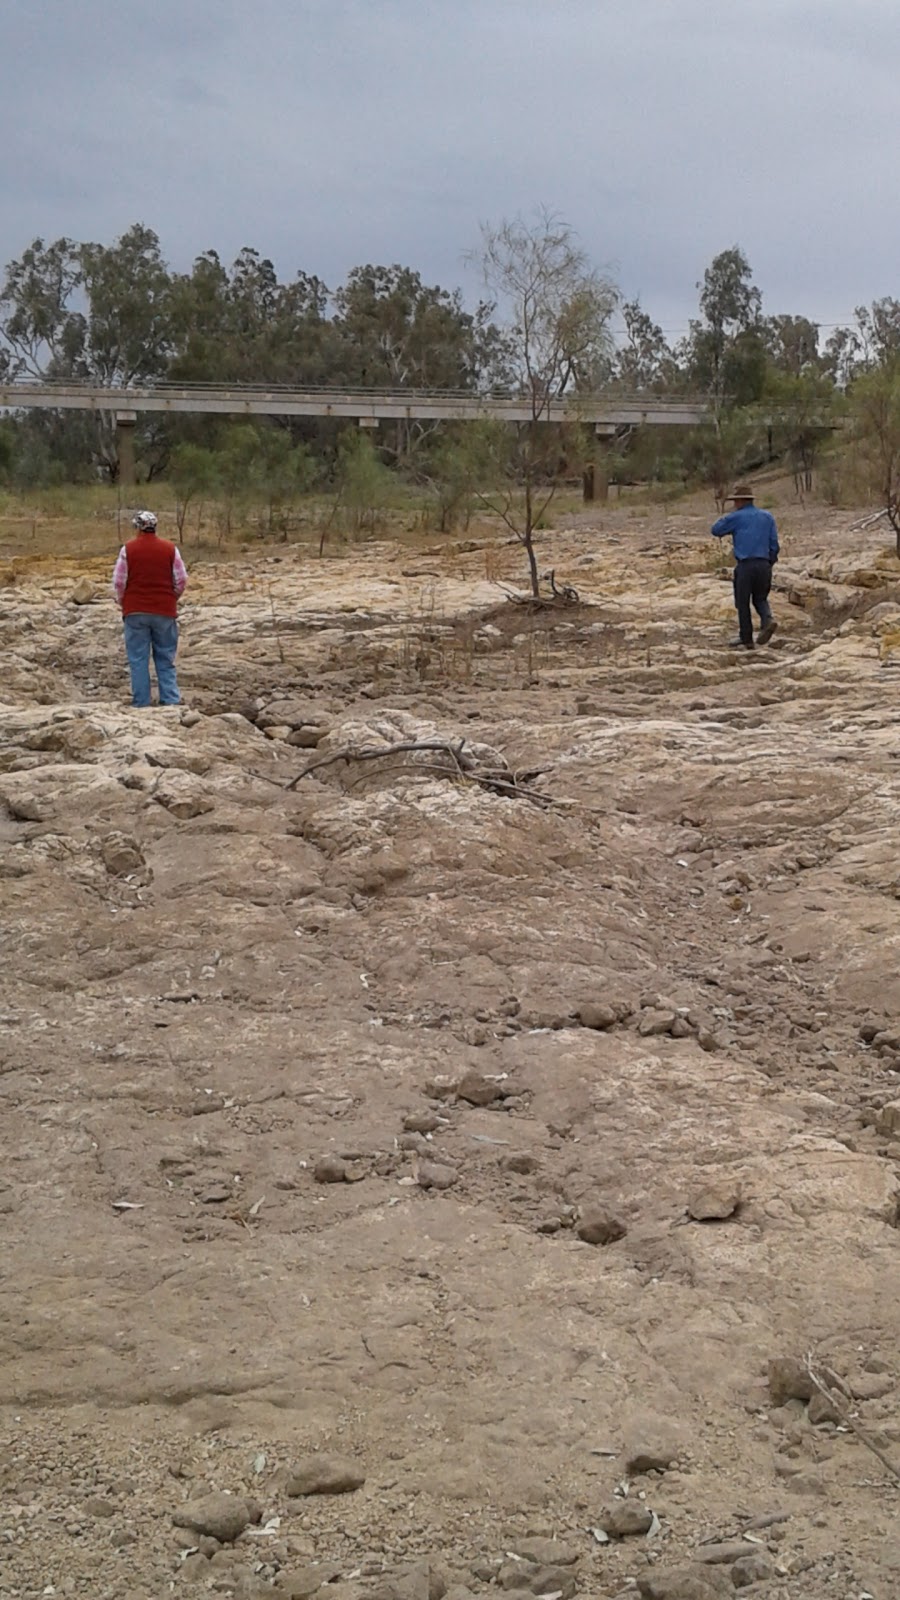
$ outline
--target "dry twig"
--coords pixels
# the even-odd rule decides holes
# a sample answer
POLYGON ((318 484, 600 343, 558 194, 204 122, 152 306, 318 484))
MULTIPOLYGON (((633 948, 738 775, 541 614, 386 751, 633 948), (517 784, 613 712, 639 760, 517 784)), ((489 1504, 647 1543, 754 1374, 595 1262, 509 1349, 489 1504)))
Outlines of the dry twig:
POLYGON ((821 1376, 814 1367, 812 1352, 808 1352, 804 1363, 807 1374, 818 1392, 834 1410, 842 1421, 879 1460, 896 1481, 900 1484, 900 1469, 851 1413, 844 1397, 844 1386, 836 1374, 825 1368, 821 1376))
POLYGON ((276 641, 280 661, 283 666, 286 661, 283 642, 279 628, 271 582, 268 583, 268 595, 273 631, 276 641))
POLYGON ((401 754, 419 752, 436 752, 448 754, 452 757, 459 772, 463 771, 461 761, 465 740, 461 740, 454 744, 449 741, 405 741, 379 747, 345 747, 322 758, 309 763, 285 786, 292 790, 306 776, 341 761, 363 761, 401 754))
MULTIPOLYGON (((507 769, 479 768, 472 753, 465 750, 465 739, 453 742, 437 740, 405 741, 381 747, 345 747, 310 763, 285 786, 289 790, 295 789, 303 778, 341 761, 351 763, 392 758, 401 754, 424 753, 439 753, 451 758, 452 766, 446 767, 433 764, 408 768, 411 774, 423 771, 474 783, 486 791, 514 798, 520 798, 542 807, 554 806, 556 802, 552 796, 524 787, 533 773, 517 774, 507 769)), ((400 770, 395 764, 389 771, 400 770)))

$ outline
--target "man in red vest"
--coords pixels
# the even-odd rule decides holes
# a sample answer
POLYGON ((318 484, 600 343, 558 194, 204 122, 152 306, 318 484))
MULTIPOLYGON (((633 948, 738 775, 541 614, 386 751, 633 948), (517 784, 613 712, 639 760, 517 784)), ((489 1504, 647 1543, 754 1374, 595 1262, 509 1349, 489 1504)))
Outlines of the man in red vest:
POLYGON ((159 705, 178 705, 180 701, 175 665, 178 638, 177 603, 186 586, 187 574, 180 552, 173 543, 157 536, 157 517, 150 511, 139 511, 132 520, 137 535, 120 549, 113 576, 113 591, 123 613, 125 644, 131 680, 133 707, 146 707, 151 704, 150 655, 152 651, 159 689, 159 705))

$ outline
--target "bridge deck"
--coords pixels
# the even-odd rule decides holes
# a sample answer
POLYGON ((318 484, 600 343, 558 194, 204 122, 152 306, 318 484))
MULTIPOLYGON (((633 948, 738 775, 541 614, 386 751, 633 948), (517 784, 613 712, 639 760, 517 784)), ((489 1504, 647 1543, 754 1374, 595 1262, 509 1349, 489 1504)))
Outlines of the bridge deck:
MULTIPOLYGON (((159 384, 121 388, 75 383, 48 383, 20 380, 0 385, 0 409, 30 408, 103 411, 118 413, 159 412, 255 416, 260 415, 337 418, 373 422, 396 419, 465 420, 489 417, 513 423, 531 419, 530 404, 520 397, 499 394, 479 395, 462 391, 306 388, 302 390, 248 385, 211 386, 159 384)), ((709 413, 704 400, 694 397, 671 399, 599 393, 551 401, 541 420, 576 420, 596 425, 600 432, 630 425, 691 426, 707 420, 709 413)))

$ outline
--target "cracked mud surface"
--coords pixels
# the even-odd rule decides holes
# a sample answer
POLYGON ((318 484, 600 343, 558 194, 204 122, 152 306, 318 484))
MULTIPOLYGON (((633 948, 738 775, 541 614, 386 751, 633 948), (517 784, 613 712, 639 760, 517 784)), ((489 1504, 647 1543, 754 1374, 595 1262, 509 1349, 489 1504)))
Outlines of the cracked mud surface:
POLYGON ((540 1581, 515 1546, 552 1537, 578 1552, 563 1570, 584 1596, 730 1594, 732 1566, 699 1563, 704 1544, 777 1514, 745 1547, 764 1560, 760 1591, 782 1600, 891 1600, 900 1586, 895 1480, 857 1432, 770 1388, 769 1362, 810 1352, 846 1384, 845 1408, 899 1462, 900 871, 898 867, 900 568, 876 528, 848 536, 851 514, 811 508, 784 512, 775 645, 747 660, 729 655, 730 590, 708 555, 703 512, 645 516, 612 507, 548 536, 542 559, 581 591, 579 606, 534 614, 502 603, 485 573, 518 578, 517 554, 501 545, 411 554, 384 544, 324 564, 293 553, 196 568, 183 628, 181 711, 127 708, 119 624, 99 564, 10 559, 0 597, 0 1079, 4 1158, 0 1174, 0 1594, 311 1596, 481 1594, 540 1581), (305 765, 346 747, 439 738, 497 751, 553 805, 499 797, 415 758, 335 762, 286 789, 305 765), (262 1521, 221 1547, 172 1525, 180 1503, 218 1489, 254 1497, 262 1521), (289 1495, 291 1470, 317 1450, 355 1462, 366 1483, 346 1495, 289 1495), (660 1532, 598 1543, 591 1533, 622 1483, 660 1518, 660 1532), (671 1464, 645 1473, 627 1464, 666 1436, 671 1464), (688 1215, 703 1190, 728 1214, 711 1221, 688 1215), (70 603, 76 577, 97 582, 94 602, 70 603))

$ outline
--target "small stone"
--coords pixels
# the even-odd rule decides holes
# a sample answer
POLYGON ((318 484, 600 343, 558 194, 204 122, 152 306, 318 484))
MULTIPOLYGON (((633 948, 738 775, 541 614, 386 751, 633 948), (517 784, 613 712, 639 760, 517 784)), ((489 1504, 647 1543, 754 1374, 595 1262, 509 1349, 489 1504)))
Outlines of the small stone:
POLYGON ((448 1581, 445 1569, 434 1561, 422 1560, 403 1568, 386 1578, 372 1593, 372 1600, 443 1600, 447 1593, 448 1581))
POLYGON ((890 1393, 895 1386, 893 1378, 886 1372, 878 1373, 873 1369, 865 1373, 857 1375, 850 1380, 849 1387, 853 1398, 859 1401, 876 1400, 884 1397, 890 1393))
POLYGON ((189 1101, 185 1108, 188 1115, 194 1116, 209 1115, 217 1113, 225 1108, 225 1100, 223 1096, 210 1093, 199 1092, 189 1101))
POLYGON ((506 1092, 501 1083, 474 1070, 465 1074, 456 1087, 457 1097, 475 1106, 486 1107, 504 1098, 506 1092))
POLYGON ((322 1454, 312 1454, 295 1465, 289 1474, 284 1491, 291 1497, 300 1497, 317 1494, 334 1495, 352 1492, 360 1488, 365 1482, 365 1474, 356 1463, 346 1458, 322 1454))
POLYGON ((795 1494, 811 1496, 822 1496, 826 1493, 824 1481, 816 1474, 812 1472, 801 1471, 785 1479, 785 1487, 795 1494))
POLYGON ((422 1134, 434 1133, 443 1125, 443 1120, 436 1113, 428 1111, 409 1114, 403 1118, 403 1129, 408 1132, 422 1134))
POLYGON ((502 1156, 500 1164, 503 1170, 520 1175, 531 1175, 538 1169, 539 1164, 535 1156, 528 1152, 513 1152, 502 1156))
POLYGON ((597 1518, 597 1525, 611 1537, 617 1539, 646 1534, 652 1525, 653 1518, 650 1509, 640 1501, 628 1499, 622 1499, 613 1501, 601 1510, 597 1518))
POLYGON ((703 1564, 712 1565, 730 1565, 745 1555, 752 1553, 753 1547, 741 1539, 740 1541, 724 1541, 699 1547, 695 1552, 695 1559, 703 1564))
POLYGON ((527 1536, 510 1542, 507 1547, 514 1554, 539 1566, 549 1566, 564 1567, 573 1565, 579 1560, 579 1552, 576 1547, 550 1537, 538 1536, 527 1536))
POLYGON ((770 1395, 773 1405, 782 1406, 790 1400, 798 1400, 808 1402, 816 1391, 811 1378, 803 1363, 793 1356, 770 1359, 768 1371, 768 1382, 770 1395))
POLYGON ((688 1566, 681 1566, 676 1568, 660 1569, 637 1578, 638 1593, 642 1600, 717 1600, 734 1591, 729 1578, 713 1569, 699 1569, 688 1566))
POLYGON ((527 1589, 529 1576, 539 1569, 531 1563, 515 1561, 506 1561, 501 1566, 496 1576, 496 1583, 498 1587, 506 1591, 520 1589, 527 1589))
POLYGON ((426 1137, 415 1133, 403 1133, 399 1139, 399 1148, 401 1152, 412 1153, 422 1156, 426 1156, 430 1153, 431 1147, 426 1137))
POLYGON ((646 1037, 650 1037, 671 1034, 672 1028, 677 1019, 677 1013, 666 1011, 648 1010, 643 1012, 638 1027, 639 1034, 646 1037))
POLYGON ((457 1169, 449 1165, 433 1162, 421 1162, 417 1170, 416 1177, 419 1186, 424 1189, 431 1189, 446 1190, 456 1184, 459 1175, 457 1169))
POLYGON ((458 1081, 455 1077, 445 1074, 437 1074, 425 1082, 424 1091, 427 1096, 440 1101, 452 1100, 457 1093, 458 1081))
POLYGON ((576 1578, 570 1568, 543 1566, 523 1560, 506 1562, 501 1568, 496 1579, 499 1588, 508 1591, 525 1591, 534 1595, 559 1595, 562 1600, 571 1600, 577 1589, 576 1578))
POLYGON ((537 1596, 558 1596, 560 1600, 571 1600, 577 1589, 577 1580, 570 1568, 561 1568, 553 1566, 539 1566, 528 1586, 531 1593, 537 1596))
POLYGON ((199 1196, 202 1204, 217 1204, 227 1202, 235 1196, 232 1186, 228 1183, 223 1181, 212 1183, 202 1190, 199 1196))
POLYGON ((647 1412, 633 1416, 626 1433, 624 1452, 626 1471, 632 1474, 662 1471, 669 1467, 681 1453, 684 1447, 683 1430, 668 1418, 647 1412))
POLYGON ((223 1543, 232 1543, 250 1524, 260 1521, 261 1510, 254 1500, 221 1492, 215 1492, 205 1496, 185 1502, 172 1513, 172 1521, 176 1527, 189 1529, 197 1534, 209 1536, 223 1543))
POLYGON ((362 1181, 369 1176, 372 1169, 369 1163, 363 1159, 354 1161, 348 1161, 346 1170, 345 1181, 349 1184, 354 1184, 362 1181))
POLYGON ((144 866, 144 858, 140 849, 134 839, 120 832, 112 832, 103 838, 100 849, 101 857, 108 872, 113 876, 125 876, 141 870, 144 866))
POLYGON ((341 1566, 320 1562, 311 1564, 293 1573, 281 1573, 276 1581, 275 1594, 282 1600, 308 1600, 326 1584, 330 1584, 341 1576, 341 1566))
POLYGON ((811 1397, 808 1408, 808 1417, 811 1424, 817 1426, 824 1423, 835 1424, 841 1421, 840 1414, 834 1405, 823 1395, 817 1391, 811 1397))
POLYGON ((196 1551, 186 1557, 182 1562, 179 1568, 179 1577, 186 1582, 200 1582, 209 1577, 209 1565, 205 1557, 200 1552, 196 1551))
POLYGON ((225 1574, 230 1578, 247 1570, 241 1558, 243 1553, 230 1548, 225 1548, 218 1551, 210 1560, 210 1566, 215 1572, 225 1574))
MULTIPOLYGON (((791 1519, 791 1514, 783 1511, 762 1513, 753 1517, 745 1523, 744 1532, 763 1531, 772 1528, 777 1528, 791 1519)), ((772 1537, 781 1537, 776 1532, 772 1537)))
POLYGON ((197 778, 186 772, 167 770, 162 774, 153 791, 153 799, 178 820, 189 820, 209 812, 214 808, 214 799, 197 778))
POLYGON ((114 1516, 118 1509, 112 1501, 100 1496, 91 1496, 83 1502, 83 1509, 86 1514, 98 1518, 108 1518, 114 1516))
POLYGON ((191 728, 198 725, 202 720, 201 713, 197 710, 192 708, 183 710, 181 716, 181 725, 187 728, 191 728))
POLYGON ((317 1160, 314 1167, 314 1180, 323 1184, 343 1183, 347 1181, 348 1171, 346 1162, 336 1155, 325 1155, 317 1160))
POLYGON ((96 590, 94 585, 88 577, 82 576, 76 583, 71 593, 70 598, 73 603, 80 606, 90 603, 96 596, 96 590))
POLYGON ((687 1210, 690 1218, 697 1221, 724 1220, 734 1215, 739 1209, 741 1200, 741 1192, 738 1186, 732 1184, 712 1182, 705 1185, 693 1192, 688 1202, 687 1210))
POLYGON ((610 1005, 589 1003, 580 1007, 577 1013, 578 1020, 582 1027, 597 1031, 605 1031, 613 1027, 619 1019, 615 1010, 610 1005))
POLYGON ((772 1563, 762 1551, 757 1550, 742 1556, 733 1565, 731 1571, 732 1583, 736 1589, 742 1589, 754 1584, 764 1582, 773 1577, 774 1571, 772 1563))
POLYGON ((624 1237, 627 1231, 625 1224, 605 1207, 600 1205, 588 1207, 581 1215, 576 1226, 577 1237, 592 1245, 608 1245, 624 1237))
POLYGON ((887 1103, 879 1112, 876 1122, 876 1129, 879 1134, 886 1136, 892 1135, 900 1130, 900 1100, 887 1103))

